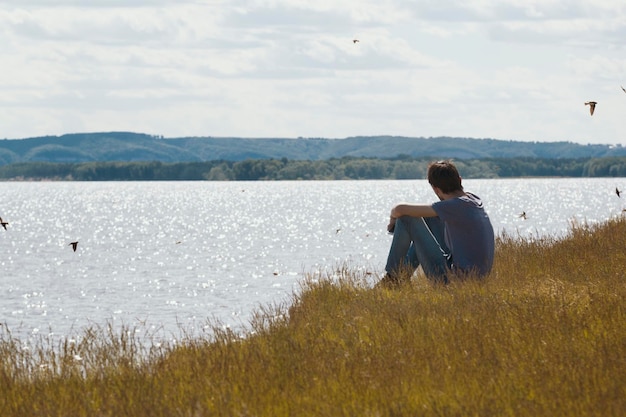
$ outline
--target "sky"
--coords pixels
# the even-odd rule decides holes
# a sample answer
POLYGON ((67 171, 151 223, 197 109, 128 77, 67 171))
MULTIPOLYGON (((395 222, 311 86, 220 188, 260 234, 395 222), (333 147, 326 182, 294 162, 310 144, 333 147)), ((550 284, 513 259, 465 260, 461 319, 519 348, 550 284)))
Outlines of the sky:
POLYGON ((262 138, 341 138, 357 136, 463 137, 542 142, 566 141, 584 144, 626 144, 626 66, 626 2, 622 0, 349 0, 0 0, 0 138, 14 139, 71 133, 125 131, 172 137, 204 136, 262 138), (592 116, 585 101, 598 102, 592 116))

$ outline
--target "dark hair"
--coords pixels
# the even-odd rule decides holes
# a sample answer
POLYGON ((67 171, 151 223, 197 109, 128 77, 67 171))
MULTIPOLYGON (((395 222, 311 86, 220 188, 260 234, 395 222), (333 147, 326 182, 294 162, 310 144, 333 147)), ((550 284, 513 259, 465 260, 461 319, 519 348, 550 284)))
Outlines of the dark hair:
POLYGON ((459 190, 463 190, 461 183, 461 178, 456 167, 451 160, 440 160, 429 164, 427 177, 429 183, 433 186, 438 188, 443 192, 447 194, 459 190))

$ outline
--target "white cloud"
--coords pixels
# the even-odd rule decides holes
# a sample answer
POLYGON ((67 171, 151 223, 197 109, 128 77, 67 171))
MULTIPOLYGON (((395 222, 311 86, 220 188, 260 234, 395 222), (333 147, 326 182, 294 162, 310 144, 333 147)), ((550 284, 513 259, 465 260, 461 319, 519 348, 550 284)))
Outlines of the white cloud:
POLYGON ((626 85, 623 38, 626 34, 626 3, 605 0, 591 4, 581 1, 549 0, 365 1, 251 0, 217 1, 25 1, 15 6, 0 1, 0 63, 3 69, 0 123, 7 138, 101 130, 128 130, 173 136, 315 136, 338 137, 373 134, 424 136, 449 135, 509 139, 620 142, 626 98, 619 85, 626 85), (581 102, 598 95, 598 111, 591 119, 581 102))

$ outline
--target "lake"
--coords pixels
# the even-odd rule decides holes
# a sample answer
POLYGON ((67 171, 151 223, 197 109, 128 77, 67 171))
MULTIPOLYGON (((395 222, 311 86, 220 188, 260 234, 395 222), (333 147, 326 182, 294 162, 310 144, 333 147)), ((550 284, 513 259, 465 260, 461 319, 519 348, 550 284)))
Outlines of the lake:
MULTIPOLYGON (((391 238, 385 230, 391 205, 400 201, 433 202, 435 197, 426 180, 384 181, 194 182, 0 182, 0 218, 9 223, 6 230, 0 229, 1 256, 0 321, 16 338, 61 337, 77 333, 89 325, 140 326, 168 338, 176 338, 184 327, 186 335, 202 331, 212 319, 234 328, 246 323, 258 306, 287 302, 306 273, 326 271, 341 265, 372 272, 372 283, 382 274, 391 238), (78 241, 75 253, 69 244, 78 241)), ((573 179, 535 178, 531 179, 464 180, 465 189, 481 196, 497 232, 529 237, 566 235, 572 221, 600 222, 622 214, 626 201, 615 194, 615 187, 626 189, 626 178, 573 179), (526 212, 526 220, 518 216, 526 212)))

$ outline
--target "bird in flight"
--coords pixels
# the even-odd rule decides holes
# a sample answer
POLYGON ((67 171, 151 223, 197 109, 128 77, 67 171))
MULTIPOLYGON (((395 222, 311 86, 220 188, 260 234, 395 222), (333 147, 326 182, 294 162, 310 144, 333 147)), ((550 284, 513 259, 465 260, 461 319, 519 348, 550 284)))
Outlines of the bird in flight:
POLYGON ((4 221, 4 219, 3 221, 1 217, 0 219, 0 225, 6 230, 7 230, 7 226, 9 223, 4 221))
POLYGON ((67 246, 72 246, 73 251, 75 252, 77 249, 78 241, 74 241, 76 242, 72 242, 67 246))
POLYGON ((621 197, 621 192, 623 192, 616 187, 615 190, 616 195, 619 197, 621 197))
POLYGON ((524 210, 519 216, 521 218, 525 220, 527 219, 527 216, 524 210))
POLYGON ((626 89, 622 86, 621 85, 621 89, 626 93, 626 89))
POLYGON ((592 101, 588 101, 590 102, 585 102, 585 105, 589 105, 590 107, 590 114, 593 115, 594 113, 595 107, 597 103, 598 102, 592 101))
POLYGON ((353 43, 357 44, 356 43, 360 41, 357 39, 353 39, 353 43))

